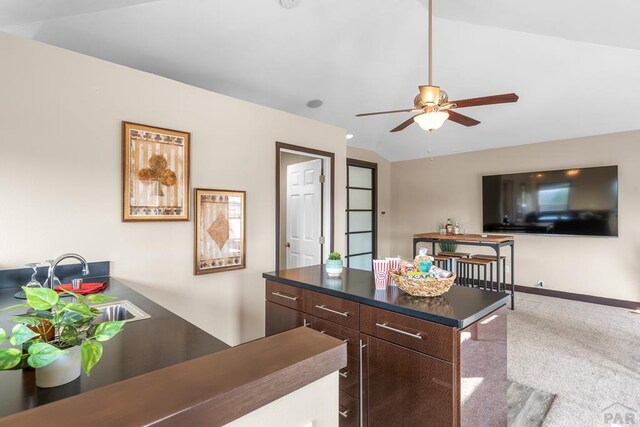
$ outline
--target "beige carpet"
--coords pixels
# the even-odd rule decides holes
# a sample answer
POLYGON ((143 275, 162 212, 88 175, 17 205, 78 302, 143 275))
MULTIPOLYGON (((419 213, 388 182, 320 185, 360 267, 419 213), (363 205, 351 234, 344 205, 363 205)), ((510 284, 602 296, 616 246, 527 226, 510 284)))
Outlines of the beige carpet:
POLYGON ((604 426, 604 411, 613 404, 615 408, 621 405, 636 411, 636 419, 640 421, 640 315, 631 313, 624 309, 527 294, 516 294, 516 310, 508 313, 508 375, 510 379, 537 389, 557 395, 542 426, 572 427, 577 426, 604 426))

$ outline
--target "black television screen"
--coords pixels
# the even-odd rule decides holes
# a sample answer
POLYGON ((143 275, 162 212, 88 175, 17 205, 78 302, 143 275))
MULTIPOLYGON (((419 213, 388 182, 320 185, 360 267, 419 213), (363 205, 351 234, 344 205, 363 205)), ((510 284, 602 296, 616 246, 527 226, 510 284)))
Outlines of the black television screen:
POLYGON ((614 166, 596 167, 487 176, 483 176, 482 188, 483 210, 483 232, 522 233, 602 236, 618 236, 618 167, 614 166))

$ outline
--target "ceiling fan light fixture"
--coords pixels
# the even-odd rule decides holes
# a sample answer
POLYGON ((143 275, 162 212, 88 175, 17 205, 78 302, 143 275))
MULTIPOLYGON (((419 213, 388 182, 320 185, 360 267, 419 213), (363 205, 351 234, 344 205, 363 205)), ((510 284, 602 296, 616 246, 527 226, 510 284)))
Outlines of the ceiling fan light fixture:
POLYGON ((428 112, 414 117, 414 121, 423 129, 428 131, 432 131, 440 128, 449 117, 449 113, 445 111, 434 111, 432 112, 428 112))
POLYGON ((424 105, 431 106, 438 105, 440 98, 440 86, 424 85, 423 86, 419 86, 420 94, 422 101, 424 105))

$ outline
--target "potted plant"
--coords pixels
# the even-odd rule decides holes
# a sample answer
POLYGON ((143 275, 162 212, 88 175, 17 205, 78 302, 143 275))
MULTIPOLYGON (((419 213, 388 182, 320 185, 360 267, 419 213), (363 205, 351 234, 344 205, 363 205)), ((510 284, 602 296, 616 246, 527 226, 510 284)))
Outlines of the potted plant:
MULTIPOLYGON (((74 301, 65 303, 57 292, 48 288, 31 288, 23 287, 27 298, 27 304, 20 304, 5 308, 4 310, 27 308, 28 312, 11 317, 17 324, 13 327, 9 341, 14 347, 0 349, 0 370, 20 369, 30 366, 36 369, 36 386, 45 388, 59 386, 72 381, 80 376, 82 367, 88 376, 103 354, 102 342, 107 341, 121 331, 124 321, 108 321, 97 324, 96 319, 100 313, 98 309, 91 307, 90 303, 102 303, 115 298, 99 294, 85 297, 69 291, 63 292, 76 297, 74 301)), ((0 345, 8 338, 6 331, 0 328, 0 345)))
POLYGON ((342 258, 340 253, 336 252, 330 253, 326 262, 326 271, 329 277, 336 277, 340 276, 343 270, 343 263, 342 258))
MULTIPOLYGON (((441 252, 455 252, 457 249, 458 244, 451 242, 443 241, 438 243, 439 248, 441 252)), ((442 221, 438 223, 438 231, 440 231, 447 228, 446 227, 447 222, 443 221, 442 221)), ((452 219, 449 221, 453 221, 452 219)), ((436 254, 431 254, 434 255, 436 254)))

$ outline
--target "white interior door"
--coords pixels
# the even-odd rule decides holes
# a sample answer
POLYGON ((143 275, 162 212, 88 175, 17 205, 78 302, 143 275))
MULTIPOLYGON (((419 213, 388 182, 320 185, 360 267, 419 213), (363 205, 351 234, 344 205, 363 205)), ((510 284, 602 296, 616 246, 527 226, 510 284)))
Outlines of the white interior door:
POLYGON ((286 209, 287 221, 287 268, 292 268, 321 264, 321 247, 320 243, 321 229, 322 195, 322 185, 320 179, 322 172, 322 159, 318 159, 287 166, 287 205, 286 209))

